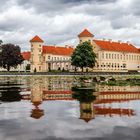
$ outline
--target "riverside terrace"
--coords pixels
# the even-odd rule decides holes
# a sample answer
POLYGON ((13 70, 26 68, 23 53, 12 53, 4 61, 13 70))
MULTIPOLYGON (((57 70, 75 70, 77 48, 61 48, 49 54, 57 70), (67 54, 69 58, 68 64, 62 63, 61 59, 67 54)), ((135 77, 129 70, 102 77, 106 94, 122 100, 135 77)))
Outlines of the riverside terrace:
POLYGON ((60 76, 58 75, 62 76, 61 75, 65 76, 63 75, 68 76, 66 75, 71 76, 75 76, 86 75, 84 76, 89 75, 89 76, 91 75, 95 76, 97 75, 101 76, 99 75, 105 75, 103 76, 108 75, 140 75, 140 73, 136 71, 126 72, 36 72, 32 73, 28 72, 19 72, 15 71, 7 72, 3 71, 5 72, 0 72, 0 75, 56 75, 60 76))

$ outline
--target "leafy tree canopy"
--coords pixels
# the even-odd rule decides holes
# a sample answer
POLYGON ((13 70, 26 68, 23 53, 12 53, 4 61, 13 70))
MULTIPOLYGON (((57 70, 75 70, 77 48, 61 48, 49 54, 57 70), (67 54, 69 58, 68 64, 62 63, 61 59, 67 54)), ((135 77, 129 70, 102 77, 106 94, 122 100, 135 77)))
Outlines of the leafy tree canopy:
POLYGON ((0 54, 0 66, 8 70, 9 72, 10 70, 11 67, 16 67, 17 65, 22 63, 24 59, 23 58, 21 54, 20 47, 12 44, 4 44, 0 46, 1 51, 0 54))
POLYGON ((96 96, 94 94, 94 89, 86 89, 80 88, 82 89, 75 87, 73 87, 72 89, 73 93, 72 96, 75 100, 76 99, 81 102, 89 103, 94 101, 95 99, 96 101, 96 96))
POLYGON ((3 42, 0 38, 0 46, 3 42))
POLYGON ((73 53, 71 57, 71 61, 73 66, 80 67, 82 70, 83 72, 83 68, 86 67, 93 68, 95 66, 96 60, 96 54, 94 53, 92 45, 91 46, 90 42, 83 42, 83 43, 78 45, 73 53))

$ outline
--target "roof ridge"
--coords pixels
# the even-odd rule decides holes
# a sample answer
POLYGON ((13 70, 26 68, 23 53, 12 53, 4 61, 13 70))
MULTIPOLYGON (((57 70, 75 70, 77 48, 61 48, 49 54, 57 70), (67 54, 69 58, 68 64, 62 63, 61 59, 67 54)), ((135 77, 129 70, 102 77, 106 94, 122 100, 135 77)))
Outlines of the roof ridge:
POLYGON ((130 45, 132 45, 135 46, 129 42, 130 43, 124 42, 120 42, 112 40, 111 41, 109 40, 96 39, 93 39, 93 41, 99 41, 112 43, 125 44, 130 45))
POLYGON ((78 36, 79 37, 94 37, 94 36, 89 30, 85 28, 78 36))
POLYGON ((94 40, 96 39, 92 40, 102 49, 104 50, 111 51, 127 52, 140 53, 140 52, 135 46, 130 43, 125 43, 123 42, 119 43, 121 42, 116 42, 112 41, 114 42, 111 41, 111 42, 107 40, 108 41, 100 40, 94 40))
POLYGON ((41 43, 45 42, 37 35, 36 35, 29 41, 32 42, 43 42, 41 43))

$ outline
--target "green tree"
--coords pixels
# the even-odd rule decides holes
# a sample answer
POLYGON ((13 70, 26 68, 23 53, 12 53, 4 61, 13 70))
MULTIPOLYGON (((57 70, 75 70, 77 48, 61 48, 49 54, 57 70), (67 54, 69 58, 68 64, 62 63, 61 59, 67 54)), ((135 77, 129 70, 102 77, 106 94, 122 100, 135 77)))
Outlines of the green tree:
POLYGON ((92 48, 93 48, 91 44, 89 43, 91 42, 83 42, 83 43, 78 45, 73 53, 71 57, 71 63, 73 66, 80 67, 82 70, 83 73, 83 68, 86 67, 93 68, 95 66, 96 60, 96 55, 93 50, 92 48))
POLYGON ((0 46, 3 42, 0 38, 0 46))
POLYGON ((82 103, 82 102, 87 103, 94 102, 92 101, 96 100, 96 96, 94 94, 95 90, 93 89, 87 89, 75 87, 72 87, 73 94, 72 95, 73 98, 76 99, 82 103))
POLYGON ((0 54, 0 66, 6 69, 8 70, 6 71, 10 71, 11 66, 12 67, 16 68, 17 66, 18 65, 22 63, 24 59, 21 54, 20 47, 12 44, 4 44, 0 46, 1 51, 0 54))

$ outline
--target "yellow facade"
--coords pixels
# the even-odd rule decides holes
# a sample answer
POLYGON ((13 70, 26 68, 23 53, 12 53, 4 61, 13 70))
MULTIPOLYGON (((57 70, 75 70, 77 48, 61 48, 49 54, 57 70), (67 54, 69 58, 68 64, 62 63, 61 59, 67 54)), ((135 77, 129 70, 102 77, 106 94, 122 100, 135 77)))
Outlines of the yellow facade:
MULTIPOLYGON (((138 52, 130 52, 132 51, 127 52, 104 50, 94 41, 94 36, 88 36, 84 35, 86 36, 78 36, 79 38, 79 43, 83 43, 83 42, 87 41, 91 43, 93 47, 93 50, 96 54, 97 58, 97 62, 94 68, 89 70, 92 70, 90 71, 105 72, 121 72, 136 71, 140 71, 140 53, 138 52)), ((42 50, 43 42, 31 42, 31 60, 30 58, 31 66, 31 72, 37 71, 38 72, 45 72, 50 70, 48 69, 54 70, 58 70, 58 69, 62 70, 63 69, 71 71, 74 71, 74 67, 71 64, 71 55, 59 55, 51 53, 42 53, 42 50)), ((111 40, 107 40, 111 42, 113 41, 111 40)))

